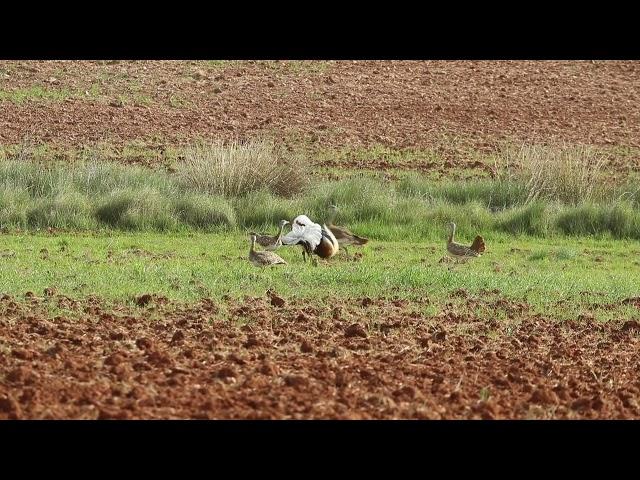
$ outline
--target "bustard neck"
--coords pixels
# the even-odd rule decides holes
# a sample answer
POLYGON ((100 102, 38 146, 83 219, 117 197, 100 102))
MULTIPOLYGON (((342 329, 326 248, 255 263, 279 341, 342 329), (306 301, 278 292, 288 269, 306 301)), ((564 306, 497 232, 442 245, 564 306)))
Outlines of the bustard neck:
POLYGON ((451 232, 448 241, 448 243, 452 243, 454 241, 454 237, 456 228, 456 225, 455 224, 451 224, 451 232))

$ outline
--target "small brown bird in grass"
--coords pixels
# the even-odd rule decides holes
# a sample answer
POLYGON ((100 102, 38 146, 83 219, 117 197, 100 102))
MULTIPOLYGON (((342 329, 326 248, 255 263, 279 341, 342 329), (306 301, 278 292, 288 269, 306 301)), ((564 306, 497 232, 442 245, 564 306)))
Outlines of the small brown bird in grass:
POLYGON ((475 257, 480 257, 481 253, 485 251, 485 244, 484 240, 480 235, 476 236, 471 246, 469 247, 455 242, 454 238, 456 227, 455 223, 451 222, 449 225, 451 229, 451 232, 447 242, 447 250, 451 256, 457 259, 462 259, 466 260, 475 257))
POLYGON ((251 246, 249 254, 249 259, 254 266, 261 267, 265 267, 270 265, 287 264, 287 262, 278 255, 273 252, 269 251, 255 251, 256 235, 251 235, 250 238, 251 242, 251 246))
POLYGON ((338 207, 334 205, 330 205, 330 217, 327 223, 327 227, 333 234, 337 240, 341 248, 345 249, 345 254, 349 255, 346 248, 347 245, 365 245, 369 240, 366 238, 355 235, 348 229, 344 227, 334 225, 333 223, 338 211, 338 207))
POLYGON ((284 226, 290 223, 289 221, 285 220, 281 220, 279 226, 279 230, 276 236, 272 236, 265 234, 257 234, 253 232, 250 232, 250 235, 256 235, 256 243, 265 248, 265 250, 272 251, 282 246, 282 237, 284 226))

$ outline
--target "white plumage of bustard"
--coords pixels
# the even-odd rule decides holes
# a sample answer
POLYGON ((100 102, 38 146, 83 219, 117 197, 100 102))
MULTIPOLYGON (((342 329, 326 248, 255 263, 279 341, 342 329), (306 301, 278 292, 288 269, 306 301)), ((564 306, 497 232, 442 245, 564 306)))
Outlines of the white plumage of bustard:
POLYGON ((307 254, 316 263, 313 254, 325 259, 331 258, 339 251, 339 245, 337 240, 331 231, 324 225, 317 224, 312 221, 305 215, 299 215, 291 222, 292 230, 282 238, 283 245, 301 245, 303 248, 303 259, 306 261, 307 254))

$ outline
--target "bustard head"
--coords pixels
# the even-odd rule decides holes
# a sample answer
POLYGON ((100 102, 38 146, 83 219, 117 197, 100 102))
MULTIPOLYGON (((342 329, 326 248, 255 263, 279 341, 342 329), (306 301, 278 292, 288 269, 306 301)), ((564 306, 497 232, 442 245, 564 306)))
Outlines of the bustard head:
POLYGON ((286 225, 291 223, 287 220, 281 220, 279 224, 280 228, 282 228, 286 225))

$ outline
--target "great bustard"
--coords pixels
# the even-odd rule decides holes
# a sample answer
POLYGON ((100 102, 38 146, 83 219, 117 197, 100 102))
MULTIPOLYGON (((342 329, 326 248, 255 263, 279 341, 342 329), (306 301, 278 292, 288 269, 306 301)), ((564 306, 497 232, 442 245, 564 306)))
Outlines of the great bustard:
POLYGON ((270 251, 256 251, 255 248, 256 239, 256 235, 250 235, 251 247, 250 246, 249 259, 252 264, 258 267, 263 267, 271 265, 286 264, 288 263, 274 252, 270 251))
POLYGON ((344 227, 334 225, 334 221, 338 211, 338 207, 334 205, 329 206, 330 212, 330 216, 327 225, 328 229, 332 232, 341 247, 343 248, 348 256, 348 252, 346 248, 347 245, 365 245, 369 240, 366 238, 360 237, 354 234, 348 229, 344 227))
POLYGON ((480 235, 476 236, 471 246, 469 247, 455 242, 454 238, 456 227, 455 223, 451 222, 449 226, 451 230, 447 243, 447 251, 455 258, 462 259, 466 259, 474 257, 480 257, 481 253, 485 251, 485 244, 483 239, 480 235))
POLYGON ((279 226, 279 231, 275 236, 271 236, 267 234, 258 234, 250 231, 250 235, 256 235, 256 243, 263 247, 266 250, 272 251, 282 246, 282 237, 284 226, 290 223, 289 221, 285 220, 281 220, 279 226))
POLYGON ((330 258, 338 252, 339 248, 339 243, 331 231, 324 225, 322 226, 312 221, 305 215, 298 215, 292 222, 292 230, 282 238, 283 245, 301 245, 303 248, 303 258, 306 262, 306 255, 310 256, 315 265, 317 263, 312 255, 314 254, 324 259, 330 258))

